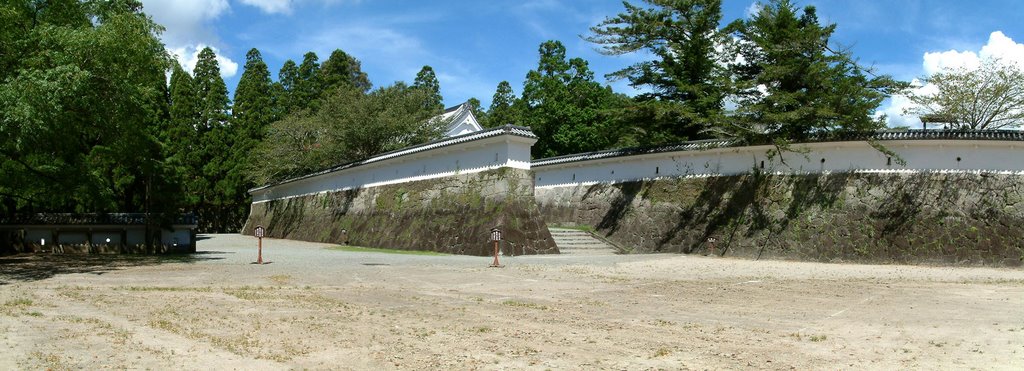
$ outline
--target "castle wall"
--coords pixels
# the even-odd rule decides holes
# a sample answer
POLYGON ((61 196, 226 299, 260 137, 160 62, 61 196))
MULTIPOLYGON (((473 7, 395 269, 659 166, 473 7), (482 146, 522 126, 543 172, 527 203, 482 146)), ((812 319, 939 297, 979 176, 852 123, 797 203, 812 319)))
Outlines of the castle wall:
POLYGON ((438 251, 457 254, 486 255, 493 253, 493 246, 489 241, 491 228, 498 227, 503 231, 505 255, 558 253, 535 203, 530 165, 530 147, 537 139, 528 129, 506 126, 442 140, 381 155, 362 161, 250 191, 254 201, 243 234, 251 234, 256 225, 263 225, 268 237, 398 249, 438 251))
POLYGON ((863 142, 819 143, 800 145, 800 153, 785 153, 785 163, 766 154, 771 147, 718 148, 700 151, 680 151, 573 161, 535 167, 536 199, 546 221, 555 225, 587 225, 614 242, 635 252, 710 253, 709 238, 715 238, 716 254, 799 260, 1002 265, 1021 265, 1024 252, 1024 148, 1019 141, 935 140, 931 141, 887 141, 882 144, 893 153, 888 155, 863 142), (891 154, 906 161, 901 164, 891 154))

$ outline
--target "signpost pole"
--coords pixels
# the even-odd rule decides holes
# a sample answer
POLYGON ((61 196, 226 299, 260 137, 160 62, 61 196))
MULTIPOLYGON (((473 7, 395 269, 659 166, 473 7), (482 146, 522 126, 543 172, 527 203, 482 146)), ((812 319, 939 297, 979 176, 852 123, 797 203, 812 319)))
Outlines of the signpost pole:
POLYGON ((494 243, 494 262, 488 267, 502 267, 499 262, 498 256, 499 254, 499 244, 502 239, 501 231, 497 228, 493 228, 491 231, 491 239, 494 243))
POLYGON ((258 258, 256 264, 263 264, 262 255, 262 239, 265 233, 265 229, 259 224, 254 230, 254 234, 258 239, 258 258))

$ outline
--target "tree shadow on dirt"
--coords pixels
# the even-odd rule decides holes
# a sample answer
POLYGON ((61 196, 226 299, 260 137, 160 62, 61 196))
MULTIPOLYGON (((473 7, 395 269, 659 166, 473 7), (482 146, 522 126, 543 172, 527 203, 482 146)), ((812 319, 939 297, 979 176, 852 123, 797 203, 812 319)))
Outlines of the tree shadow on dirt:
MULTIPOLYGON (((703 180, 698 194, 677 212, 675 222, 663 232, 653 246, 654 252, 671 251, 691 253, 704 248, 709 238, 714 237, 719 241, 718 247, 728 249, 739 233, 747 238, 763 233, 767 239, 760 244, 768 243, 768 239, 786 229, 790 221, 799 217, 807 210, 814 208, 830 208, 836 203, 851 177, 847 174, 784 176, 775 176, 758 172, 749 175, 714 177, 703 180), (779 190, 792 189, 789 195, 780 194, 779 190), (781 215, 772 211, 782 211, 781 215)), ((614 185, 621 195, 611 202, 610 208, 596 227, 608 237, 614 235, 631 213, 637 196, 646 199, 649 188, 655 185, 654 181, 639 181, 614 185)), ((592 187, 587 193, 600 191, 592 187)))
POLYGON ((193 263, 201 261, 217 260, 224 259, 221 255, 229 253, 216 251, 206 251, 188 254, 140 255, 62 254, 22 254, 4 257, 0 258, 0 286, 21 282, 28 282, 41 280, 64 274, 91 274, 100 275, 110 272, 133 267, 150 266, 175 263, 193 263))

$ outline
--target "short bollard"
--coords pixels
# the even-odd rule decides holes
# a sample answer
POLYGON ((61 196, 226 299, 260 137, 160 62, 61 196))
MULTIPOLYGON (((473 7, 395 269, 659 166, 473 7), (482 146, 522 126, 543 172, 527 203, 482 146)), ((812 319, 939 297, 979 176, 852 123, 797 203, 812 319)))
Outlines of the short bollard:
POLYGON ((262 238, 264 237, 265 231, 262 226, 257 226, 254 231, 254 235, 258 238, 258 256, 256 264, 263 264, 262 255, 262 238))
POLYGON ((500 229, 496 228, 491 228, 491 240, 494 244, 494 262, 488 267, 503 267, 499 262, 498 256, 499 254, 499 244, 502 239, 502 235, 500 229))

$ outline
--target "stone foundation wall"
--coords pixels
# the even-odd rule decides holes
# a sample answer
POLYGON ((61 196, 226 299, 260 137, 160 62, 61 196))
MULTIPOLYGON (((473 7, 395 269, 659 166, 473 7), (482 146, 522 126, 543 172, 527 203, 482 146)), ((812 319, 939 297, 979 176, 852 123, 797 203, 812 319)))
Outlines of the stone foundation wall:
POLYGON ((493 254, 493 246, 489 241, 491 227, 500 226, 504 237, 503 253, 507 255, 558 253, 534 200, 532 174, 527 170, 501 168, 495 170, 435 179, 361 189, 325 193, 270 201, 253 204, 242 234, 252 234, 256 225, 264 225, 268 237, 372 247, 435 251, 448 253, 484 256, 493 254))
POLYGON ((1024 257, 1024 176, 960 173, 868 174, 855 173, 796 176, 756 174, 722 177, 665 179, 585 186, 537 189, 536 198, 544 218, 554 225, 588 225, 607 238, 635 252, 709 253, 708 237, 716 239, 716 253, 754 258, 773 258, 818 261, 846 261, 876 263, 908 263, 1009 266, 1020 266, 1024 257))

